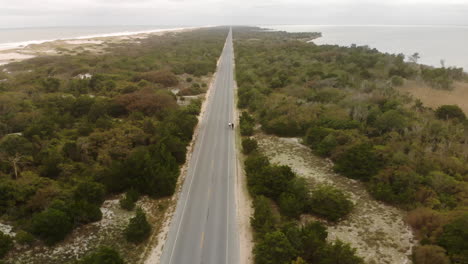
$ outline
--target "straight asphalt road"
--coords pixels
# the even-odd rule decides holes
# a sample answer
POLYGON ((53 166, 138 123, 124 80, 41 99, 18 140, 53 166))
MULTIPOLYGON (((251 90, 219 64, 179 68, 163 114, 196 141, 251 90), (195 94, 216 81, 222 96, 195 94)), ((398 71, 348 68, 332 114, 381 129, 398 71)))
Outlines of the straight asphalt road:
POLYGON ((204 116, 200 123, 199 134, 195 142, 193 153, 189 162, 186 178, 182 190, 163 251, 160 264, 239 264, 239 240, 237 234, 235 194, 236 156, 234 141, 235 137, 234 130, 228 127, 228 123, 234 121, 234 102, 233 55, 232 32, 230 29, 219 62, 210 97, 208 99, 204 116))

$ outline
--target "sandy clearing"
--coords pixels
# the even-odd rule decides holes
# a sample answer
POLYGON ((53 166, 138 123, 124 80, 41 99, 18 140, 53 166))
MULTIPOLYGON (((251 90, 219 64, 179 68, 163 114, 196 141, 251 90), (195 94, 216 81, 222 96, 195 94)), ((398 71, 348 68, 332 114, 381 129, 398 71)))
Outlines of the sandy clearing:
POLYGON ((334 225, 328 225, 328 240, 332 241, 338 238, 343 241, 347 242, 357 249, 357 254, 364 258, 367 264, 395 264, 404 264, 411 263, 410 257, 412 249, 416 242, 411 230, 403 221, 405 213, 396 208, 384 204, 373 199, 367 192, 360 182, 341 176, 333 172, 331 162, 313 155, 309 148, 301 144, 298 138, 280 138, 261 134, 256 136, 260 148, 269 158, 272 162, 289 166, 300 176, 305 178, 313 184, 320 183, 330 184, 346 192, 355 205, 355 208, 348 218, 334 225))
POLYGON ((18 61, 35 57, 34 55, 24 54, 16 52, 0 52, 0 65, 2 65, 7 64, 11 62, 18 61))

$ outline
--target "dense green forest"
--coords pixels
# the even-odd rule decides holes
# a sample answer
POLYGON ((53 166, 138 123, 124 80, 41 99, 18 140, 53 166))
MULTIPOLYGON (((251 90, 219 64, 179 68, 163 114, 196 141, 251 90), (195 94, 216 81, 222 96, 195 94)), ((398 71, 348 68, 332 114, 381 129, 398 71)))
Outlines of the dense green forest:
MULTIPOLYGON (((289 222, 303 212, 314 214, 330 221, 337 221, 353 208, 338 191, 321 187, 311 193, 288 168, 269 164, 268 159, 256 150, 256 142, 251 137, 258 123, 263 132, 286 137, 298 137, 317 154, 333 161, 335 170, 345 176, 362 181, 375 198, 408 211, 407 221, 414 229, 420 245, 413 250, 414 263, 468 263, 468 122, 466 116, 457 105, 449 105, 434 109, 427 108, 419 100, 400 94, 395 88, 410 79, 424 80, 435 89, 450 89, 454 81, 466 81, 467 77, 460 68, 434 68, 404 61, 406 56, 381 53, 366 46, 341 47, 330 45, 315 45, 307 41, 317 36, 313 34, 291 34, 284 32, 263 31, 258 28, 235 28, 234 33, 238 90, 238 107, 243 111, 240 122, 243 151, 248 154, 245 164, 249 189, 254 198, 255 213, 252 222, 256 235, 255 263, 314 263, 336 263, 326 260, 330 251, 332 256, 340 255, 337 251, 352 255, 353 251, 339 241, 333 245, 324 244, 325 230, 316 223, 299 227, 289 222), (265 260, 267 250, 271 254, 280 254, 265 260), (278 207, 280 215, 275 216, 278 207)), ((361 263, 357 259, 346 263, 361 263)))
MULTIPOLYGON (((179 166, 185 162, 186 148, 191 139, 201 104, 200 100, 179 103, 184 99, 172 94, 171 89, 179 89, 186 94, 196 94, 205 91, 208 84, 203 81, 215 71, 217 60, 221 52, 228 30, 221 27, 147 37, 136 43, 113 44, 101 55, 85 52, 75 55, 39 57, 1 67, 0 99, 0 221, 13 225, 17 236, 13 238, 0 233, 0 257, 4 256, 13 246, 13 242, 34 245, 36 237, 48 245, 52 245, 64 239, 74 228, 87 223, 98 221, 102 218, 100 207, 106 197, 126 192, 121 207, 131 210, 141 194, 155 198, 173 195, 179 173, 179 166)), ((128 241, 137 243, 147 238, 151 229, 142 210, 137 209, 135 218, 131 220, 124 234, 128 241)), ((104 263, 97 260, 106 255, 120 259, 117 253, 106 247, 87 257, 82 263, 104 263)))

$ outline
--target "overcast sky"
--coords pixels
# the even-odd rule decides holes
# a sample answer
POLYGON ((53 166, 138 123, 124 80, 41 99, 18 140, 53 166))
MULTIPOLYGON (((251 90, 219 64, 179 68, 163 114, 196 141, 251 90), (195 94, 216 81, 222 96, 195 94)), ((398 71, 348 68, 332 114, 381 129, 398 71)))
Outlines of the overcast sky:
POLYGON ((370 24, 385 24, 400 25, 404 24, 445 25, 468 25, 468 0, 314 0, 0 0, 0 28, 43 26, 100 25, 203 25, 236 24, 250 25, 255 24, 269 25, 274 24, 351 24, 355 25, 370 24))

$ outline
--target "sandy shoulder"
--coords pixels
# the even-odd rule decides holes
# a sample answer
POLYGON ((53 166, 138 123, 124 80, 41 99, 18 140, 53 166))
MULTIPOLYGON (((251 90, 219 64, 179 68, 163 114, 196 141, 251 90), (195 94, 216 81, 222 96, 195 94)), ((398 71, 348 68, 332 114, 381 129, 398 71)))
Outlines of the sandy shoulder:
MULTIPOLYGON (((236 107, 234 111, 236 127, 236 136, 235 143, 237 151, 236 186, 236 208, 237 224, 239 235, 239 243, 240 263, 247 264, 253 264, 253 250, 254 244, 253 235, 253 231, 250 220, 253 215, 252 199, 248 191, 247 185, 247 181, 243 164, 244 164, 245 157, 242 153, 241 139, 239 121, 239 113, 236 107)), ((237 106, 237 84, 235 84, 236 104, 237 106)))

